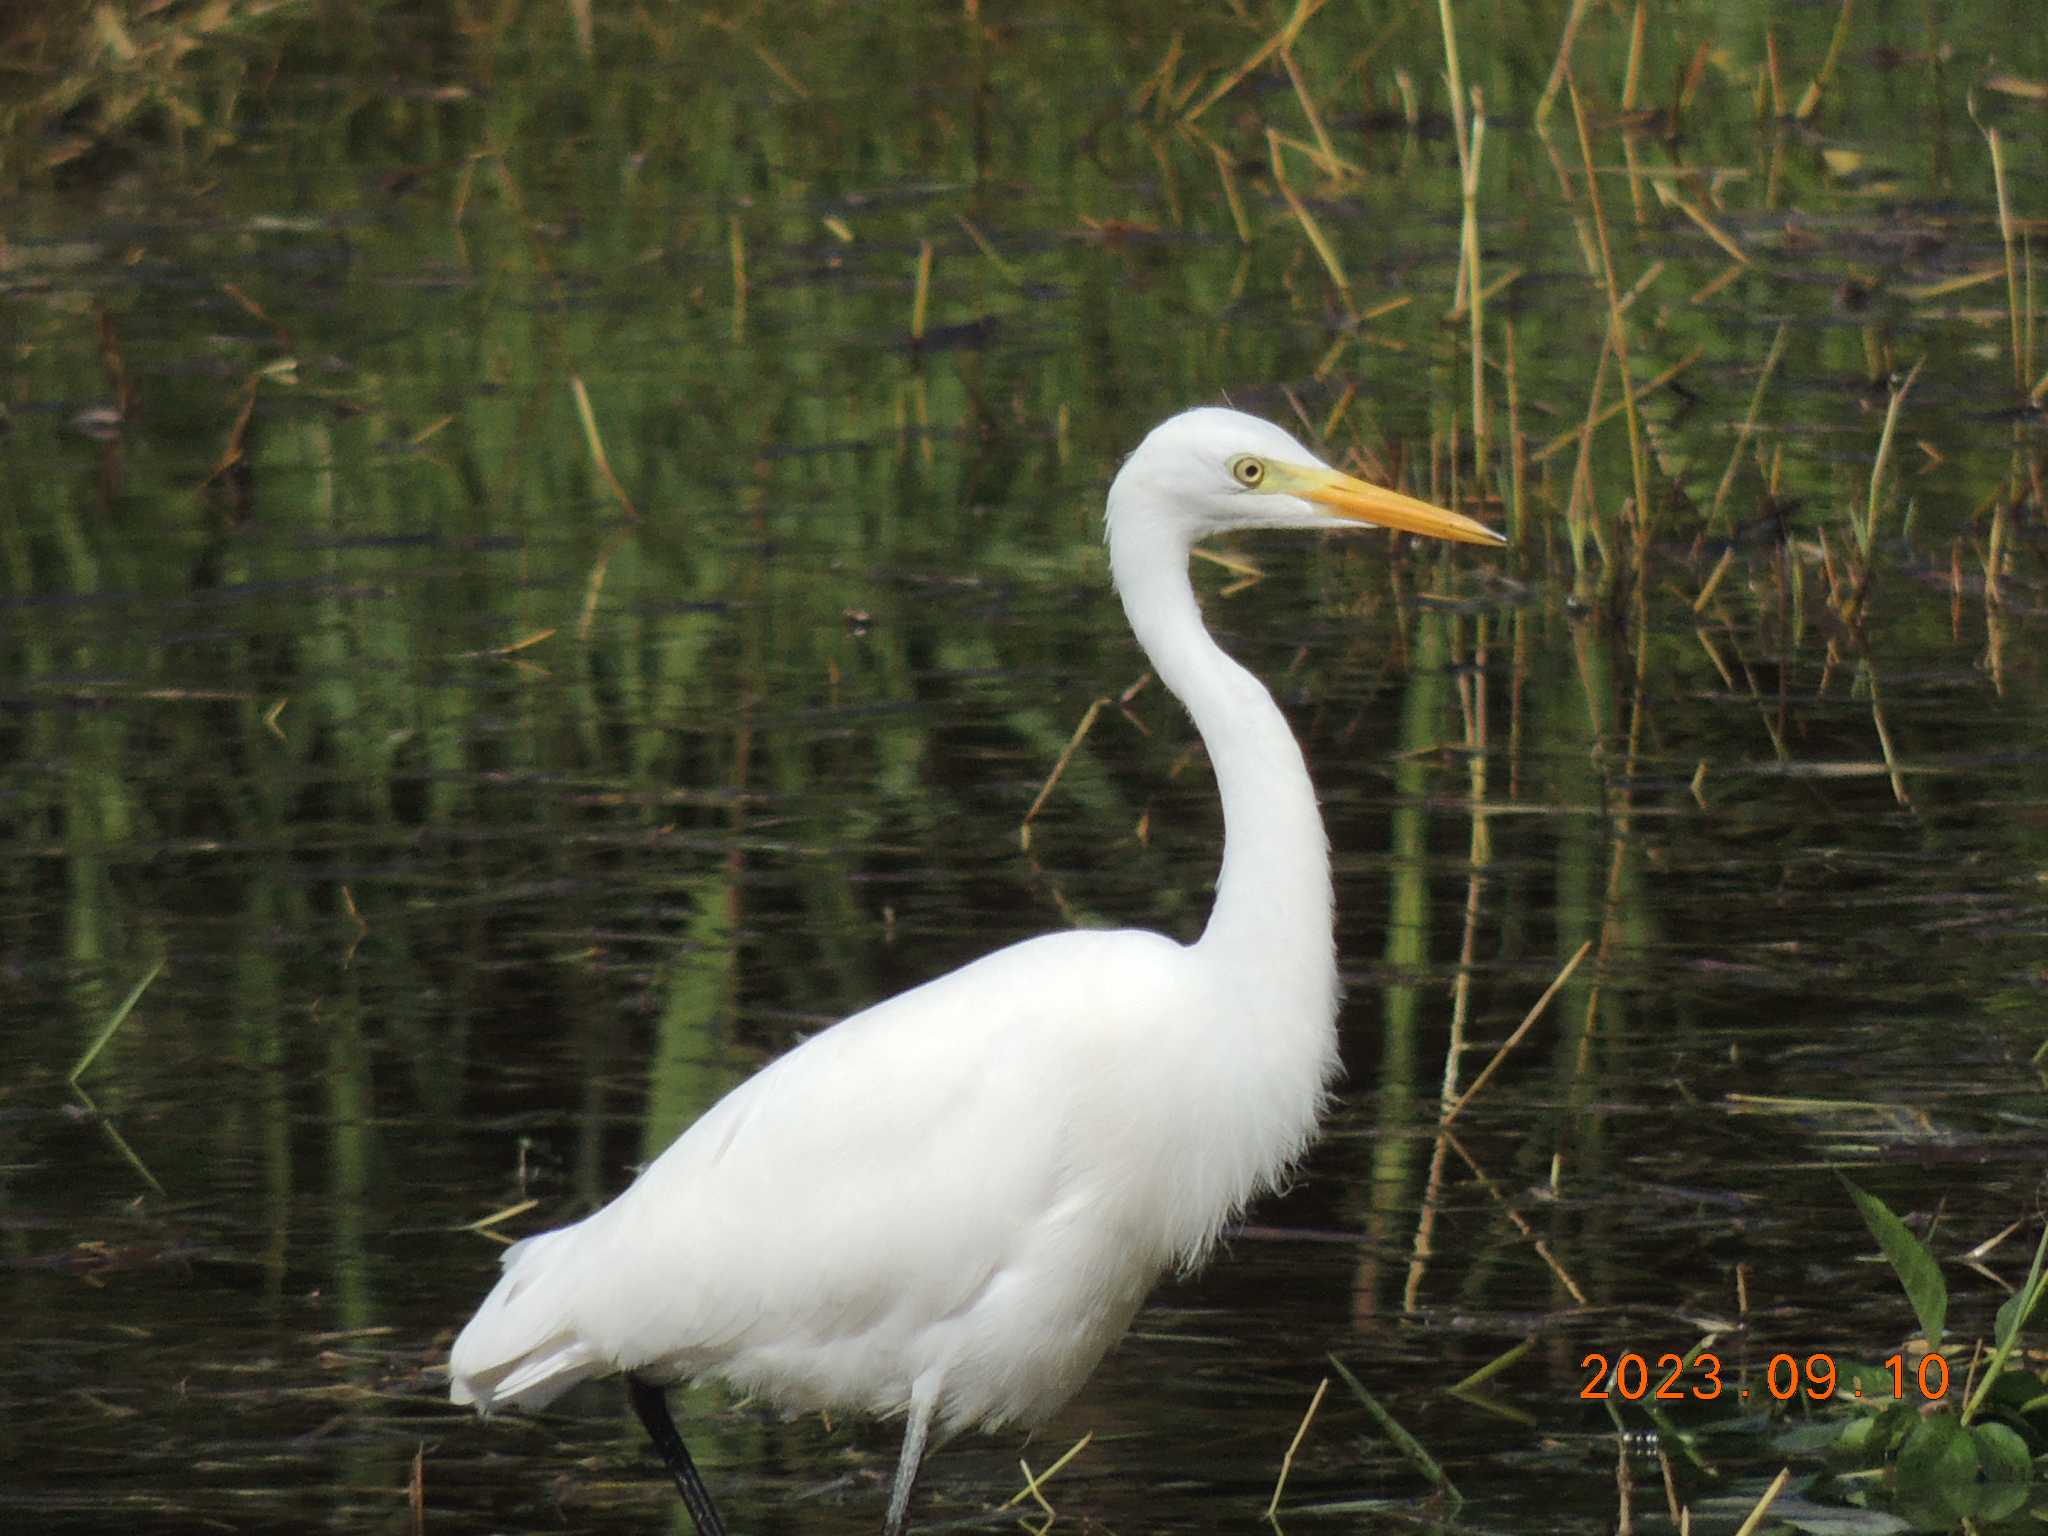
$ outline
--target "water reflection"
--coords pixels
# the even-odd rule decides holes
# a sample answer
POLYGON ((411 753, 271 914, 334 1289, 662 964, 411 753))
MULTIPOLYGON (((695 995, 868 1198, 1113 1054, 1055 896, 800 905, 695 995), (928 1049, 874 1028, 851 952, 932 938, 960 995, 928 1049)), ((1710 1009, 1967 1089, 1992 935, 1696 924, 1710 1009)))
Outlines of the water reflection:
MULTIPOLYGON (((266 120, 188 144, 182 175, 103 165, 21 201, 0 274, 16 304, 4 455, 20 504, 0 524, 0 811, 8 1178, 5 1509, 38 1528, 404 1526, 416 1455, 434 1528, 639 1527, 673 1516, 616 1398, 594 1387, 544 1419, 473 1425, 439 1403, 444 1346, 508 1237, 588 1209, 716 1095, 808 1030, 1005 941, 1078 919, 1196 930, 1212 879, 1217 811, 1185 723, 1155 688, 1105 710, 1019 851, 1016 827, 1090 702, 1138 681, 1092 521, 1114 457, 1164 410, 1223 391, 1439 495, 1471 470, 1454 158, 1431 105, 1410 129, 1398 104, 1441 76, 1437 39, 1308 25, 1295 58, 1317 91, 1358 91, 1324 122, 1362 177, 1290 184, 1344 262, 1340 294, 1269 171, 1268 127, 1312 142, 1284 73, 1264 72, 1182 135, 1137 91, 1178 44, 1170 91, 1202 91, 1255 46, 1249 32, 1138 7, 1114 30, 1035 13, 977 28, 827 15, 803 38, 734 48, 749 83, 705 82, 697 33, 604 37, 605 92, 531 19, 490 42, 413 26, 201 54, 225 101, 260 50, 266 120), (157 961, 165 967, 77 1085, 65 1075, 157 961), (920 240, 934 246, 924 345, 908 343, 920 240)), ((1642 525, 1618 416, 1580 454, 1581 425, 1618 400, 1566 145, 1527 128, 1556 42, 1547 15, 1465 43, 1489 99, 1484 190, 1492 402, 1520 431, 1490 482, 1525 537, 1505 572, 1376 544, 1237 548, 1265 577, 1204 573, 1215 627, 1287 704, 1323 793, 1339 869, 1348 1089, 1302 1176, 1203 1277, 1171 1287, 1082 1398, 1024 1454, 1040 1469, 1091 1428, 1060 1508, 1113 1529, 1205 1529, 1254 1516, 1333 1352, 1442 1460, 1485 1530, 1585 1529, 1614 1516, 1614 1426, 1577 1395, 1587 1350, 1683 1350, 1712 1330, 1737 1382, 1779 1349, 1882 1356, 1914 1327, 1829 1169, 1841 1162, 1961 1253, 2038 1204, 2042 685, 2033 654, 2036 417, 2009 409, 2002 258, 1982 139, 1913 24, 1878 17, 1817 126, 1758 124, 1764 45, 1738 28, 1702 69, 1685 136, 1631 138, 1595 111, 1613 249, 1629 280, 1641 401, 1656 496, 1642 525), (1447 1049, 1465 1087, 1584 944, 1589 957, 1440 1142, 1447 1049), (1924 355, 1873 524, 1869 480, 1892 373, 1924 355), (1889 202, 1841 165, 1862 131, 1908 163, 1889 202), (1533 1336, 1482 1406, 1443 1390, 1533 1336), (1731 261, 1658 186, 1742 243, 1731 261)), ((703 1393, 693 1440, 751 1529, 864 1529, 894 1452, 891 1430, 781 1423, 703 1393)), ((1289 1507, 1385 1498, 1427 1523, 1427 1487, 1339 1390, 1303 1440, 1289 1507)), ((1017 1486, 1011 1443, 964 1442, 932 1464, 933 1510, 977 1516, 1017 1486)), ((1687 1499, 1767 1477, 1783 1458, 1759 1431, 1673 1473, 1687 1499)), ((1630 28, 1593 21, 1577 55, 1586 89, 1625 78, 1630 28)), ((1772 57, 1815 67, 1833 16, 1771 15, 1772 57)), ((1956 1274, 1958 1336, 1986 1334, 2002 1290, 1956 1274)), ((1684 79, 1697 44, 1651 32, 1645 79, 1684 79)), ((2010 193, 2038 209, 2038 145, 2008 140, 2010 193)), ((1758 1430, 1728 1403, 1673 1417, 1758 1430)), ((1949 41, 2010 20, 1960 6, 1949 41)), ((1635 1514, 1663 1519, 1652 1465, 1635 1514)))

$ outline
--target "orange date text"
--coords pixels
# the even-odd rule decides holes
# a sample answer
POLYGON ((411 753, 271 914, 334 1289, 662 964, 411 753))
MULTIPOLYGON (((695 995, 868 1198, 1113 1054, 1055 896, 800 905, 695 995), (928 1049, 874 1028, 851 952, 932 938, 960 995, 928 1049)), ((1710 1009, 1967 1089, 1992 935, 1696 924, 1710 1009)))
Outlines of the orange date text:
MULTIPOLYGON (((1637 1351, 1626 1351, 1612 1355, 1598 1351, 1585 1354, 1580 1369, 1590 1373, 1579 1394, 1582 1400, 1714 1401, 1725 1393, 1750 1398, 1753 1389, 1724 1382, 1722 1361, 1715 1353, 1703 1351, 1688 1357, 1669 1351, 1652 1359, 1637 1351)), ((1782 1402, 1798 1398, 1827 1401, 1842 1388, 1834 1356, 1820 1351, 1800 1357, 1783 1352, 1769 1356, 1757 1394, 1782 1402)), ((1865 1370, 1849 1389, 1851 1396, 1866 1396, 1865 1381, 1874 1383, 1870 1396, 1881 1396, 1887 1383, 1892 1400, 1904 1399, 1916 1390, 1921 1399, 1932 1402, 1946 1395, 1949 1385, 1948 1363, 1939 1354, 1927 1353, 1913 1366, 1899 1353, 1886 1358, 1876 1379, 1865 1370)))

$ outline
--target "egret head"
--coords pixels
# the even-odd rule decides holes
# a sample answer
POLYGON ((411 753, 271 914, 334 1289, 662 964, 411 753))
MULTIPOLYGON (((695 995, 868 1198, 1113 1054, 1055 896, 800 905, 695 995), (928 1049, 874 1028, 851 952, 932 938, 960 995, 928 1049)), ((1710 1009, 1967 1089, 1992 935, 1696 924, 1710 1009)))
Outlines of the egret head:
POLYGON ((1183 412, 1158 425, 1126 460, 1110 488, 1110 520, 1145 517, 1170 519, 1184 529, 1189 542, 1226 530, 1268 528, 1317 529, 1363 524, 1460 542, 1500 546, 1504 537, 1474 520, 1333 470, 1285 431, 1261 419, 1225 408, 1205 407, 1183 412))

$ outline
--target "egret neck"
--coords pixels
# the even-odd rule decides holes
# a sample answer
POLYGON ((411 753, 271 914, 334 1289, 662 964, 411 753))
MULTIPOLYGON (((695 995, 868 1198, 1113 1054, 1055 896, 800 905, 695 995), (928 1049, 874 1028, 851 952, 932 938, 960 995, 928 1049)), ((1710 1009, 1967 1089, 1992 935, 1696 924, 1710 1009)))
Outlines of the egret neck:
POLYGON ((1112 572, 1129 621, 1162 683, 1185 705, 1202 739, 1214 772, 1225 821, 1224 849, 1212 913, 1195 951, 1231 957, 1227 985, 1242 998, 1260 1000, 1259 1014, 1315 1028, 1323 1036, 1314 1055, 1327 1079, 1335 1058, 1334 1019, 1338 992, 1333 929, 1333 892, 1327 839, 1303 755, 1282 712, 1262 683, 1218 646, 1205 627, 1187 569, 1194 538, 1185 520, 1155 515, 1149 498, 1125 489, 1121 480, 1110 491, 1107 525, 1112 572))

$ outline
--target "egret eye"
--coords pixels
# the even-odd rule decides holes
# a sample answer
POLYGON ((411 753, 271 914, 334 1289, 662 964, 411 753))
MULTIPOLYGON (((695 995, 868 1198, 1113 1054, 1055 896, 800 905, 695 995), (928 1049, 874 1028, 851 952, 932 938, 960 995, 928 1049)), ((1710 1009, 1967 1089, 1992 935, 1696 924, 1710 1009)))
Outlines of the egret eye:
POLYGON ((1231 475, 1245 489, 1257 489, 1262 485, 1266 472, 1263 462, 1254 456, 1244 455, 1233 460, 1229 467, 1231 475))

